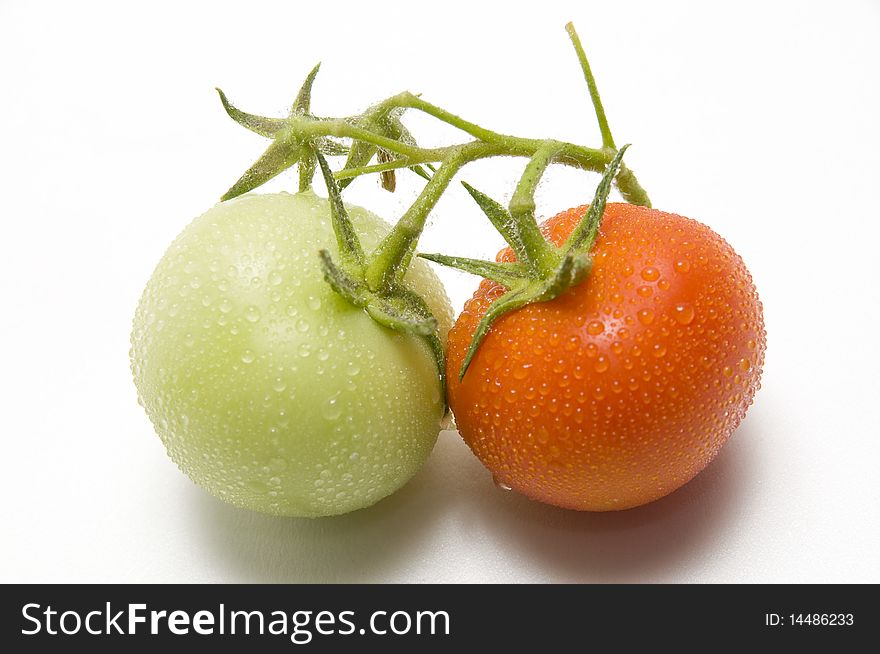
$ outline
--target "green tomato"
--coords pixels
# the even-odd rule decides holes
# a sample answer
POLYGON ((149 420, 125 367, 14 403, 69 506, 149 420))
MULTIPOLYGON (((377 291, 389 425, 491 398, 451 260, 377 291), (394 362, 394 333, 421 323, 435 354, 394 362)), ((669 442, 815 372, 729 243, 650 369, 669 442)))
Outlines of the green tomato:
MULTIPOLYGON (((336 294, 323 279, 318 254, 323 247, 338 256, 327 200, 308 192, 296 194, 247 195, 215 206, 189 225, 166 252, 149 281, 135 315, 130 362, 140 400, 172 459, 194 482, 230 504, 272 514, 311 517, 339 514, 366 507, 399 489, 425 462, 439 434, 444 406, 436 363, 424 339, 386 329, 336 294)), ((439 322, 443 343, 451 323, 451 307, 439 280, 423 261, 416 260, 405 278, 406 284, 425 298, 439 322)), ((368 252, 390 228, 380 217, 352 205, 348 212, 368 252)))

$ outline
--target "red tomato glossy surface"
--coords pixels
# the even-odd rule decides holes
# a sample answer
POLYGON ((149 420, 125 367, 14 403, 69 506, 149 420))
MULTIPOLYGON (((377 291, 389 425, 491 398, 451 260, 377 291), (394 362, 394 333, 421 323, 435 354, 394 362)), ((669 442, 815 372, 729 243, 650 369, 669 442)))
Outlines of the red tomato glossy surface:
MULTIPOLYGON (((712 460, 742 420, 759 386, 766 342, 761 303, 744 262, 723 239, 705 225, 681 216, 627 204, 608 204, 593 251, 594 267, 587 281, 549 302, 533 304, 499 318, 481 345, 463 381, 459 382, 459 371, 473 333, 490 303, 504 291, 497 283, 483 281, 450 332, 448 358, 449 398, 461 435, 499 483, 541 501, 567 508, 597 511, 627 509, 658 499, 688 482, 712 460)), ((541 228, 552 242, 561 245, 587 210, 582 205, 547 220, 541 228)), ((501 251, 499 260, 514 260, 511 250, 501 251)))

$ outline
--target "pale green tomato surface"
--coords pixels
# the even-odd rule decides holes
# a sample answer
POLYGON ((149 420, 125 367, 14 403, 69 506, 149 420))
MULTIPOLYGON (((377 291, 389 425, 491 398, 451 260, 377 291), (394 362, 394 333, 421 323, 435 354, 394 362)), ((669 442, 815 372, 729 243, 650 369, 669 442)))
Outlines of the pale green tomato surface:
MULTIPOLYGON (((338 257, 327 201, 310 192, 297 194, 247 195, 215 206, 190 224, 167 250, 147 285, 133 323, 131 363, 139 398, 173 461, 198 484, 230 504, 276 515, 317 516, 340 514, 371 505, 401 487, 425 462, 439 434, 443 408, 437 368, 424 339, 382 328, 365 313, 336 295, 323 279, 317 254, 322 247, 338 257)), ((451 308, 439 280, 423 261, 416 260, 405 278, 409 286, 425 298, 440 323, 443 342, 451 322, 451 308)), ((363 209, 349 206, 350 215, 367 251, 390 229, 382 219, 363 209)))

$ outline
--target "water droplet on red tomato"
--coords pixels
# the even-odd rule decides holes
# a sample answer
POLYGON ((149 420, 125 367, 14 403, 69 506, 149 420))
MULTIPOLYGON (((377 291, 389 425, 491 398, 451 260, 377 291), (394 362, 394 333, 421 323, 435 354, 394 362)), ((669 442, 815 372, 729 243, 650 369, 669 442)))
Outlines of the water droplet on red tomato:
POLYGON ((687 325, 691 323, 695 316, 695 312, 692 306, 686 303, 679 303, 674 307, 673 312, 674 319, 681 325, 687 325))
POLYGON ((500 490, 507 492, 511 491, 512 487, 504 482, 498 477, 493 475, 492 479, 495 486, 500 490))
POLYGON ((655 281, 660 278, 660 273, 658 269, 651 266, 649 266, 644 268, 641 272, 641 277, 646 281, 655 281))

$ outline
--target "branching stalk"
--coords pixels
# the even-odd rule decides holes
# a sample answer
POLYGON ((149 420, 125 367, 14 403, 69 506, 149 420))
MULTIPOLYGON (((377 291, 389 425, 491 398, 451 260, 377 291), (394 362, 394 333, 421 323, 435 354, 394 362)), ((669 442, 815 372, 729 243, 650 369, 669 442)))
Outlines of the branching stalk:
POLYGON ((617 151, 589 63, 573 25, 565 26, 581 65, 602 138, 602 146, 592 148, 562 141, 512 136, 487 129, 406 91, 371 106, 361 114, 342 118, 320 118, 311 113, 312 88, 319 66, 310 71, 286 119, 268 118, 240 111, 218 90, 224 108, 233 121, 273 141, 265 152, 222 197, 226 200, 251 190, 297 164, 300 192, 309 189, 315 172, 319 168, 327 185, 340 259, 334 262, 327 250, 320 253, 320 262, 325 278, 335 291, 386 327, 426 338, 438 366, 442 385, 444 378, 443 354, 436 321, 426 303, 403 282, 428 217, 457 173, 470 162, 497 156, 523 157, 529 160, 507 209, 467 184, 466 189, 517 254, 517 263, 484 262, 439 254, 427 257, 435 261, 485 276, 505 286, 508 290, 487 311, 470 347, 460 374, 465 372, 480 343, 498 317, 531 302, 551 300, 586 278, 592 268, 589 253, 613 181, 626 201, 650 207, 650 200, 633 173, 622 165, 623 150, 617 151), (427 180, 420 194, 372 253, 364 253, 341 198, 341 191, 357 176, 380 173, 383 189, 395 190, 395 171, 406 167, 427 180), (536 220, 535 192, 545 171, 553 163, 604 173, 588 216, 564 248, 556 248, 543 237, 536 220), (420 112, 464 132, 471 140, 434 148, 421 147, 400 119, 406 110, 420 112), (347 154, 344 169, 332 173, 323 155, 347 154))

